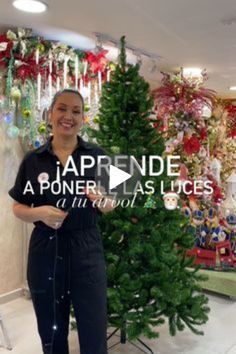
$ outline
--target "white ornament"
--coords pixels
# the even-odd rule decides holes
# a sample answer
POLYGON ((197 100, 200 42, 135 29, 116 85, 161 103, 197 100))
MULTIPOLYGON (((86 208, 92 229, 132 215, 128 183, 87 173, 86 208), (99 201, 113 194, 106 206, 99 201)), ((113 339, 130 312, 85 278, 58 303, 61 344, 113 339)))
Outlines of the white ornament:
POLYGON ((178 131, 177 137, 177 139, 180 143, 181 142, 183 141, 184 133, 183 131, 179 132, 178 131))
POLYGON ((234 171, 227 180, 228 187, 227 189, 227 193, 231 193, 232 197, 235 199, 236 202, 236 174, 234 171))
POLYGON ((101 71, 98 71, 98 86, 100 92, 102 89, 102 75, 101 71))
POLYGON ((212 109, 207 105, 206 104, 203 108, 202 113, 202 117, 206 118, 210 118, 212 114, 212 109))
POLYGON ((58 76, 56 80, 56 91, 58 92, 60 89, 60 77, 58 76))
POLYGON ((110 68, 107 72, 107 82, 110 82, 110 68))
POLYGON ((80 91, 80 92, 84 99, 88 98, 90 91, 89 93, 89 88, 85 86, 83 86, 81 90, 80 91))
POLYGON ((80 87, 79 91, 82 95, 83 88, 84 86, 83 82, 83 79, 81 76, 80 83, 80 87))
POLYGON ((198 153, 200 158, 205 158, 207 156, 207 152, 205 148, 202 146, 201 147, 199 153, 198 153))
POLYGON ((79 60, 77 55, 76 54, 75 61, 75 90, 78 90, 78 85, 79 69, 79 60))
POLYGON ((220 175, 221 170, 221 166, 222 166, 220 161, 216 158, 214 158, 211 163, 211 169, 213 177, 215 178, 218 184, 222 183, 221 182, 220 175))
POLYGON ((20 60, 16 60, 15 63, 15 67, 17 68, 24 64, 24 62, 20 60))
POLYGON ((38 110, 40 110, 41 98, 41 75, 42 74, 38 73, 37 78, 37 104, 38 110))
POLYGON ((232 214, 236 214, 236 202, 233 198, 232 195, 227 195, 227 197, 223 202, 221 206, 222 212, 224 217, 226 217, 232 214))
POLYGON ((89 81, 88 84, 88 104, 90 107, 91 103, 91 81, 89 81))
POLYGON ((84 70, 83 74, 85 77, 87 73, 88 63, 86 60, 84 63, 84 70))
POLYGON ((118 242, 118 243, 122 243, 123 239, 124 241, 124 236, 123 233, 119 241, 118 242))
POLYGON ((60 52, 57 57, 57 59, 59 62, 63 62, 65 59, 65 54, 62 52, 60 52))
POLYGON ((35 55, 36 66, 37 65, 39 64, 39 48, 37 48, 35 55))
POLYGON ((64 69, 63 76, 64 80, 63 84, 65 89, 66 89, 68 85, 67 82, 67 78, 68 66, 68 62, 70 58, 68 57, 70 56, 65 56, 64 63, 64 69))

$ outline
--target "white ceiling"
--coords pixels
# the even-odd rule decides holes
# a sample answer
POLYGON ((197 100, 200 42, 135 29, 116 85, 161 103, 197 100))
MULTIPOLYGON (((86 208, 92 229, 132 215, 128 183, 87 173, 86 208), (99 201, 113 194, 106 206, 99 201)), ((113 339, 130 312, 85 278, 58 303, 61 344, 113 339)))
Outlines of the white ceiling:
MULTIPOLYGON (((33 28, 37 32, 52 38, 60 39, 74 45, 91 48, 94 44, 94 33, 98 32, 106 34, 116 39, 125 33, 128 44, 161 56, 161 60, 157 62, 159 70, 176 70, 183 66, 195 66, 206 68, 210 78, 207 84, 209 88, 215 89, 219 94, 230 97, 236 97, 236 93, 232 94, 228 91, 228 87, 236 84, 236 0, 125 0, 104 0, 94 1, 88 0, 84 1, 72 0, 46 0, 49 6, 49 12, 38 15, 32 15, 18 11, 12 7, 11 0, 1 0, 0 11, 0 25, 5 26, 21 26, 33 28), (76 37, 76 34, 91 38, 88 43, 85 38, 76 37)), ((150 73, 152 62, 143 58, 144 64, 142 70, 153 86, 157 86, 161 76, 158 72, 150 73)))

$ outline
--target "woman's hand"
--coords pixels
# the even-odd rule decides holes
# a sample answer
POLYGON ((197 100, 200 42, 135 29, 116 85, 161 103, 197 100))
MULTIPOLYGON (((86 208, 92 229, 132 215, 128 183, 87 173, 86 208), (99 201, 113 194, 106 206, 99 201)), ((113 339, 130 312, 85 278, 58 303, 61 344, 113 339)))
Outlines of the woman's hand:
POLYGON ((91 188, 91 190, 88 189, 90 188, 84 188, 84 191, 88 199, 92 202, 98 201, 102 199, 103 198, 104 198, 100 189, 98 188, 91 188))
POLYGON ((51 228, 56 229, 60 228, 65 218, 67 217, 68 213, 57 208, 52 206, 45 205, 45 206, 38 207, 39 219, 41 221, 51 228))

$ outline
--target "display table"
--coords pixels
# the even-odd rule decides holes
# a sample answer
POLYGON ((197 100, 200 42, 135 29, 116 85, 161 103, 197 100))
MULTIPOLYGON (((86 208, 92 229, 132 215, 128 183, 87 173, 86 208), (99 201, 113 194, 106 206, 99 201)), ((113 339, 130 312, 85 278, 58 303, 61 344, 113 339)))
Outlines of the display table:
POLYGON ((200 283, 203 289, 212 291, 221 294, 226 295, 236 300, 236 272, 232 271, 227 272, 225 271, 216 271, 210 270, 200 269, 198 274, 203 274, 207 276, 208 280, 200 283))

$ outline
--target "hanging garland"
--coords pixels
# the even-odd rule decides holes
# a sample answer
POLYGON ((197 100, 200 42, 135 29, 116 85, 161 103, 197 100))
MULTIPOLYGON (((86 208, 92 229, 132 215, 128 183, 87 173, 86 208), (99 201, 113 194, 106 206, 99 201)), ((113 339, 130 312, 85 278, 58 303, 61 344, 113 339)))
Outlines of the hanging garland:
POLYGON ((27 79, 32 79, 36 80, 38 72, 43 76, 49 77, 50 61, 52 59, 52 71, 53 81, 56 82, 56 77, 63 73, 65 59, 67 59, 68 79, 74 81, 76 76, 75 69, 75 60, 77 56, 80 62, 78 68, 79 74, 85 81, 96 77, 99 72, 101 72, 103 76, 111 69, 106 58, 107 51, 103 50, 98 53, 88 52, 80 50, 74 49, 70 46, 62 44, 58 42, 47 40, 41 37, 32 36, 32 31, 27 29, 19 29, 15 32, 9 30, 6 34, 0 35, 0 65, 4 67, 8 68, 12 57, 14 61, 14 78, 22 81, 23 82, 27 79), (87 70, 84 69, 87 65, 87 70))
POLYGON ((58 42, 47 40, 42 37, 32 36, 32 29, 20 29, 14 30, 8 30, 7 33, 0 35, 0 70, 4 71, 6 80, 5 85, 5 95, 0 97, 0 117, 6 126, 7 134, 9 138, 15 138, 19 136, 24 150, 26 150, 38 147, 44 143, 50 132, 47 125, 47 109, 49 108, 52 97, 58 90, 69 87, 80 91, 85 100, 85 125, 83 130, 85 133, 87 124, 95 124, 93 120, 96 116, 103 82, 109 80, 114 67, 113 63, 109 62, 106 58, 107 51, 103 50, 99 52, 88 52, 72 48, 72 47, 58 42))

